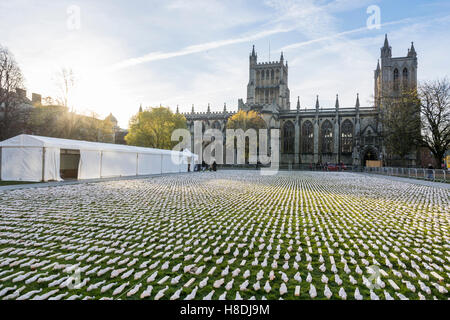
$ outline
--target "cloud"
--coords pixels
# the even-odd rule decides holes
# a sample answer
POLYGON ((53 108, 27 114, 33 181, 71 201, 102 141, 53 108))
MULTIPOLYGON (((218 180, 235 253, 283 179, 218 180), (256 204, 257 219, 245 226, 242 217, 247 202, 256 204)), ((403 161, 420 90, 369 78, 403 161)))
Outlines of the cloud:
POLYGON ((182 112, 189 112, 193 103, 196 111, 206 111, 207 104, 211 102, 211 110, 221 111, 226 101, 228 110, 237 110, 237 98, 245 98, 248 79, 248 54, 253 43, 259 49, 258 59, 265 62, 269 40, 272 48, 282 48, 289 63, 289 86, 294 107, 297 95, 301 97, 302 107, 314 105, 315 95, 319 93, 321 106, 334 106, 335 93, 339 93, 341 107, 354 106, 356 92, 360 92, 362 105, 367 105, 373 90, 373 73, 385 32, 388 32, 394 55, 405 56, 411 40, 415 42, 419 57, 419 79, 426 79, 447 74, 450 66, 445 55, 450 49, 448 22, 444 16, 440 21, 431 16, 418 18, 412 16, 428 14, 440 15, 449 14, 446 5, 428 8, 412 3, 406 11, 395 3, 378 0, 269 0, 261 2, 206 0, 150 2, 143 0, 135 0, 131 3, 78 0, 77 4, 82 8, 82 29, 76 33, 68 33, 65 26, 66 8, 72 1, 53 2, 42 0, 33 1, 17 0, 13 1, 0 1, 0 30, 8 30, 2 33, 0 42, 10 48, 21 65, 27 80, 28 90, 46 95, 51 94, 51 74, 62 66, 73 67, 80 80, 79 109, 89 108, 105 117, 111 111, 125 128, 130 117, 138 110, 140 102, 145 106, 167 105, 174 111, 178 103, 182 112), (380 30, 369 30, 364 27, 367 5, 380 4, 383 19, 392 19, 380 30))
POLYGON ((362 8, 379 3, 382 0, 335 0, 325 5, 324 8, 330 12, 339 12, 350 11, 356 9, 362 8))
POLYGON ((272 23, 279 23, 291 26, 306 37, 316 37, 334 31, 338 20, 328 12, 325 6, 321 6, 317 4, 317 1, 309 0, 266 0, 265 4, 273 9, 275 18, 269 22, 272 23))
MULTIPOLYGON (((156 51, 134 58, 126 59, 113 65, 111 69, 116 70, 149 62, 173 58, 211 50, 240 43, 244 43, 282 33, 286 33, 295 30, 299 31, 309 36, 319 35, 328 33, 335 28, 331 26, 335 20, 331 15, 327 13, 327 9, 332 7, 316 5, 313 0, 281 1, 267 0, 264 4, 272 9, 274 17, 268 19, 269 22, 264 25, 267 29, 238 37, 222 40, 203 43, 195 45, 191 45, 176 51, 164 52, 156 51)), ((223 3, 215 1, 196 0, 192 2, 176 1, 170 3, 166 6, 172 10, 187 10, 191 11, 201 7, 201 11, 225 11, 223 3)), ((346 2, 338 5, 342 10, 344 6, 355 2, 346 0, 346 2)))
MULTIPOLYGON (((346 36, 353 35, 369 31, 369 30, 366 26, 364 27, 358 28, 351 30, 346 31, 337 33, 327 36, 310 40, 300 42, 291 44, 283 47, 279 50, 285 51, 309 45, 328 40, 334 40, 346 36)), ((379 26, 384 27, 402 24, 406 24, 411 22, 414 20, 411 18, 408 18, 400 20, 384 23, 379 26)))
POLYGON ((337 92, 341 103, 341 107, 354 107, 356 93, 360 92, 360 98, 362 106, 370 106, 373 94, 373 73, 384 39, 384 32, 388 32, 390 44, 393 49, 393 56, 406 56, 407 50, 414 40, 419 59, 418 81, 433 79, 437 77, 446 77, 450 68, 450 63, 442 53, 450 51, 450 44, 441 40, 450 36, 449 26, 450 22, 450 16, 421 17, 423 18, 405 19, 384 24, 382 30, 364 33, 362 28, 332 35, 328 37, 288 45, 289 53, 284 56, 290 59, 289 82, 292 96, 291 100, 299 94, 302 107, 314 108, 315 95, 319 93, 321 107, 333 107, 337 92), (363 34, 359 37, 352 36, 363 34))
POLYGON ((115 70, 124 68, 144 63, 154 61, 167 59, 202 52, 209 50, 240 43, 244 43, 266 37, 272 35, 291 31, 293 29, 287 28, 275 28, 275 29, 263 31, 250 35, 224 40, 214 41, 196 45, 189 46, 177 51, 167 52, 152 52, 140 57, 128 59, 118 63, 112 66, 111 69, 115 70))

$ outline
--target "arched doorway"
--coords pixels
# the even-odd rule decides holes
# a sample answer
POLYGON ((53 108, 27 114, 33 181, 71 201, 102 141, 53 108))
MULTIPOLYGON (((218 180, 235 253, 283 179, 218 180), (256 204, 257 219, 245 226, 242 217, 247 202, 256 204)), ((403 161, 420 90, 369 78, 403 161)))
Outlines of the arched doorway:
POLYGON ((373 147, 368 147, 363 150, 361 160, 362 158, 362 162, 361 164, 362 166, 366 166, 366 161, 372 161, 379 160, 378 150, 377 150, 373 147))

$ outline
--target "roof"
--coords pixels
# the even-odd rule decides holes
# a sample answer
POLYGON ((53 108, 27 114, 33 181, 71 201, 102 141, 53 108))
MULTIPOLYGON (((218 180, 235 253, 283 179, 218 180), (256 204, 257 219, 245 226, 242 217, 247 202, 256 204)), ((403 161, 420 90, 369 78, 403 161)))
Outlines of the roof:
MULTIPOLYGON (((183 152, 150 148, 139 147, 115 144, 104 143, 74 140, 64 139, 49 137, 30 135, 22 134, 0 142, 0 147, 41 147, 80 150, 87 150, 110 151, 135 153, 162 154, 172 155, 174 153, 183 154, 183 152)), ((188 153, 184 153, 185 157, 188 153)))
POLYGON ((104 119, 106 120, 110 120, 110 121, 115 123, 117 124, 118 122, 115 116, 111 113, 104 119))

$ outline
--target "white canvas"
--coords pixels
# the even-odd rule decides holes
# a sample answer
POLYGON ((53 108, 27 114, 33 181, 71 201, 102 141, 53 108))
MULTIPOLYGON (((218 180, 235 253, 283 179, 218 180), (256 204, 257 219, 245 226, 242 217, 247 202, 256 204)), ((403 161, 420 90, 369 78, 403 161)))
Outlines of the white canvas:
POLYGON ((127 176, 131 176, 136 175, 137 171, 137 153, 114 152, 104 151, 102 157, 102 164, 101 177, 110 177, 127 176))
POLYGON ((166 173, 187 172, 187 163, 179 163, 177 158, 181 156, 189 158, 192 164, 199 158, 188 150, 181 152, 149 148, 93 142, 63 139, 23 134, 0 142, 0 146, 5 150, 2 162, 2 180, 31 181, 44 181, 60 180, 60 149, 80 150, 80 160, 78 174, 78 179, 93 179, 107 177, 129 176, 166 173), (46 149, 44 178, 42 172, 42 148, 46 149), (175 155, 175 161, 172 160, 172 155, 175 155))
POLYGON ((179 172, 178 165, 178 164, 173 161, 172 156, 171 154, 164 154, 163 159, 163 173, 172 173, 179 172))
POLYGON ((7 181, 24 181, 37 182, 42 180, 42 148, 6 148, 2 148, 1 179, 7 181))
POLYGON ((139 154, 138 161, 138 174, 141 175, 160 174, 162 169, 161 167, 162 155, 152 154, 139 154))
POLYGON ((58 148, 45 148, 45 162, 44 171, 45 169, 44 177, 44 181, 62 181, 61 177, 60 176, 60 149, 58 148))
POLYGON ((100 178, 100 171, 101 153, 100 151, 86 150, 80 150, 80 161, 78 171, 78 179, 93 179, 100 178))

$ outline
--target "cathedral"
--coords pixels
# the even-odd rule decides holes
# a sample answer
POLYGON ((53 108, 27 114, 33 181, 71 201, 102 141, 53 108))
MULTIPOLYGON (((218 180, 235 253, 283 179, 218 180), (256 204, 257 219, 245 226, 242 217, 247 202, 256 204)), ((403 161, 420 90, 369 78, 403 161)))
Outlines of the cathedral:
MULTIPOLYGON (((247 98, 245 103, 241 98, 238 102, 238 110, 248 111, 253 110, 258 112, 266 123, 267 129, 280 129, 280 165, 292 167, 322 163, 340 163, 356 166, 364 166, 367 160, 378 160, 385 164, 386 160, 385 148, 383 144, 383 126, 379 119, 383 106, 383 97, 394 96, 400 91, 417 88, 417 56, 413 43, 405 57, 392 57, 392 49, 386 36, 374 75, 374 106, 361 106, 357 93, 355 106, 341 106, 337 94, 334 108, 321 108, 318 95, 314 108, 302 108, 297 97, 296 108, 291 108, 288 80, 288 64, 282 53, 278 62, 259 62, 254 46, 249 58, 249 81, 247 87, 247 98)), ((194 121, 201 121, 205 130, 211 128, 218 129, 225 133, 227 119, 235 113, 228 112, 225 104, 222 112, 211 112, 209 104, 206 112, 195 112, 193 105, 191 113, 184 113, 188 126, 193 133, 194 121)), ((408 157, 409 165, 416 165, 416 155, 413 150, 408 157)))

